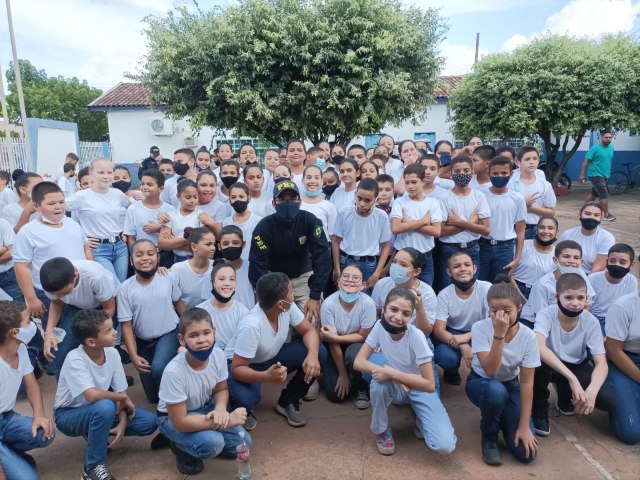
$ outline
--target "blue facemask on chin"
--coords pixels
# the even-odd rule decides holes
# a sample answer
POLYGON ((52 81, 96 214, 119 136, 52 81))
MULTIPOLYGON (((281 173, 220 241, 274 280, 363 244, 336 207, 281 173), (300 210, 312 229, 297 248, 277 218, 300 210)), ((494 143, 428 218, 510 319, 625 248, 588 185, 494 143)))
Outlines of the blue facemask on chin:
POLYGON ((202 350, 194 350, 190 348, 186 342, 185 343, 185 347, 188 352, 195 358, 200 361, 204 361, 208 359, 210 356, 215 345, 215 341, 211 346, 212 347, 202 350))
POLYGON ((310 191, 305 188, 304 191, 304 195, 311 197, 316 197, 322 195, 323 195, 323 191, 320 189, 319 189, 315 191, 310 191))
POLYGON ((341 290, 339 290, 339 295, 341 299, 347 303, 354 303, 359 298, 360 292, 350 293, 345 292, 341 290))
POLYGON ((290 202, 284 203, 275 205, 276 215, 278 218, 284 221, 289 222, 295 219, 299 212, 300 206, 298 203, 290 202))

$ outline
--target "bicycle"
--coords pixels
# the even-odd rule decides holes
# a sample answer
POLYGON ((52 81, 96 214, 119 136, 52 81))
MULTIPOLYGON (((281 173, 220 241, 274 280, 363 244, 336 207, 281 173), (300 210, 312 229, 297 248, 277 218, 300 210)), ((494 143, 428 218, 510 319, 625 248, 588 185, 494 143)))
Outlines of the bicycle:
MULTIPOLYGON (((560 176, 558 183, 559 185, 563 186, 569 190, 572 185, 572 181, 570 177, 564 172, 560 176)), ((539 165, 538 169, 544 171, 546 176, 546 167, 547 163, 545 161, 539 165)), ((559 163, 554 161, 553 170, 553 176, 559 168, 559 163)))
POLYGON ((631 162, 621 164, 626 168, 627 171, 619 170, 613 172, 610 176, 607 183, 607 187, 609 194, 616 196, 624 193, 629 189, 637 186, 640 187, 640 164, 631 169, 632 162, 631 162))

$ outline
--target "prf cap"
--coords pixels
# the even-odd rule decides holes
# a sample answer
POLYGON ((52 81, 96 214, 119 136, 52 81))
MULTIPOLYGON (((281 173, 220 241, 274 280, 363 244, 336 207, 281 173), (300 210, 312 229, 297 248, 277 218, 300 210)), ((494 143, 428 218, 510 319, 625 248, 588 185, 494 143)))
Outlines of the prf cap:
POLYGON ((277 182, 274 187, 273 194, 273 198, 279 197, 283 192, 287 191, 291 191, 295 192, 299 196, 300 194, 297 185, 293 182, 289 180, 285 179, 284 180, 277 182))

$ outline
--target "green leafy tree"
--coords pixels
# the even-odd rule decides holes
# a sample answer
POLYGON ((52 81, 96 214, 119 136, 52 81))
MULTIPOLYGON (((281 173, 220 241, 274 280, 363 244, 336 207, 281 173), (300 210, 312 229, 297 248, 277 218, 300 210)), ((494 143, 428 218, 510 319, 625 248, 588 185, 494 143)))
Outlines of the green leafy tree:
POLYGON ((196 16, 181 8, 164 18, 147 17, 149 49, 144 73, 136 78, 151 86, 154 103, 166 105, 167 114, 175 118, 190 116, 195 129, 205 125, 221 129, 234 129, 237 135, 256 136, 278 145, 291 138, 305 138, 315 142, 331 137, 345 145, 353 137, 382 129, 389 122, 396 124, 408 119, 418 120, 417 112, 425 112, 432 103, 432 93, 442 61, 435 50, 446 29, 436 11, 405 7, 397 0, 240 0, 237 5, 196 16))
POLYGON ((450 107, 454 111, 456 135, 460 137, 479 135, 501 138, 538 138, 543 141, 547 160, 560 158, 560 167, 552 179, 552 161, 547 161, 547 176, 556 184, 567 163, 575 153, 589 130, 607 128, 620 129, 631 128, 638 123, 637 111, 640 104, 640 69, 640 50, 631 38, 621 36, 610 37, 598 42, 561 36, 545 36, 509 53, 488 55, 476 64, 472 73, 465 77, 450 99, 450 107), (575 141, 569 149, 570 140, 575 141))
MULTIPOLYGON (((90 112, 86 106, 102 94, 101 90, 89 86, 86 81, 81 81, 76 78, 67 79, 60 76, 56 77, 48 77, 44 70, 39 70, 27 60, 20 60, 20 71, 22 79, 26 111, 28 117, 65 121, 77 123, 80 140, 87 141, 101 141, 107 139, 108 129, 106 113, 102 112, 90 112)), ((7 99, 10 120, 15 123, 21 123, 20 113, 15 81, 15 74, 12 62, 6 73, 9 92, 7 99)))

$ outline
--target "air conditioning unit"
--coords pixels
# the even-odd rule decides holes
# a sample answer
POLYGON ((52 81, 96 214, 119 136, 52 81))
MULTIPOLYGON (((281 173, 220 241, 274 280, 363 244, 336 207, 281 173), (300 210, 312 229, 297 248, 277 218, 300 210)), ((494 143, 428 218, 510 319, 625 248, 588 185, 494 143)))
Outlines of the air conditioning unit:
POLYGON ((152 135, 161 136, 168 136, 173 135, 173 124, 171 120, 163 118, 153 118, 149 120, 149 125, 152 135))
POLYGON ((190 137, 185 137, 184 142, 184 146, 189 148, 193 148, 197 146, 196 140, 194 137, 188 136, 190 137))

